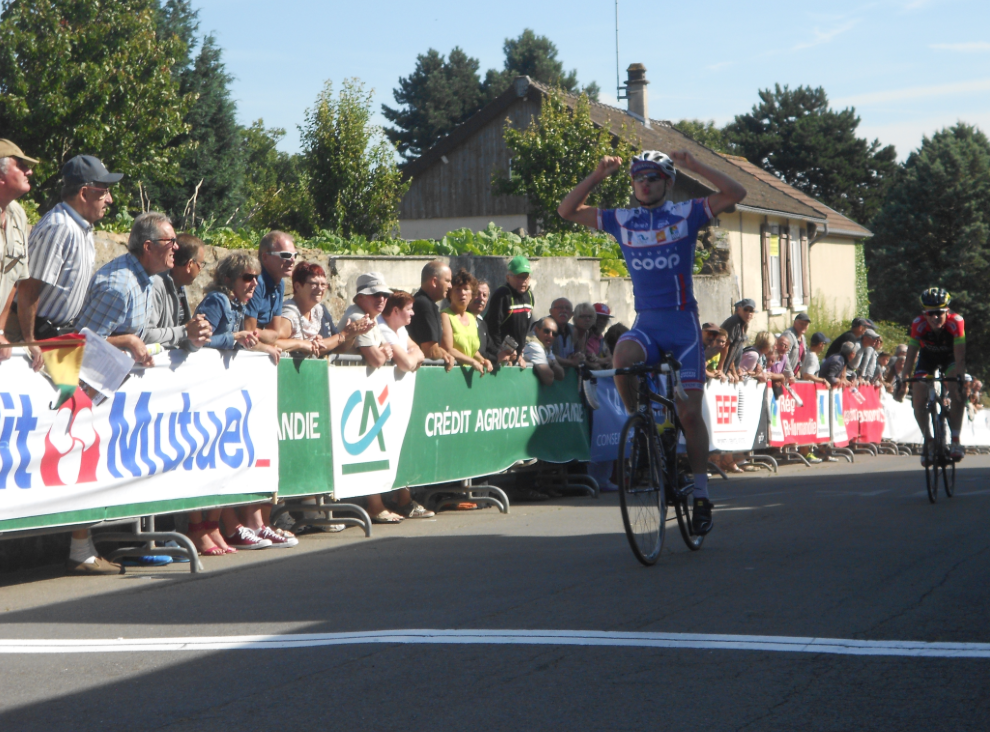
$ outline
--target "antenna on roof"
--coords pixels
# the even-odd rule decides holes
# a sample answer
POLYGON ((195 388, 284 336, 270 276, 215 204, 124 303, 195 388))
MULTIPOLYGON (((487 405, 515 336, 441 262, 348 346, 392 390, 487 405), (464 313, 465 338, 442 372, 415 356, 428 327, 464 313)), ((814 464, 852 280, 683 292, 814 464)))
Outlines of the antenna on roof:
POLYGON ((622 93, 628 89, 626 87, 621 85, 620 76, 619 49, 619 34, 618 11, 619 1, 615 0, 615 24, 616 46, 616 68, 617 90, 617 100, 628 99, 628 95, 622 93))

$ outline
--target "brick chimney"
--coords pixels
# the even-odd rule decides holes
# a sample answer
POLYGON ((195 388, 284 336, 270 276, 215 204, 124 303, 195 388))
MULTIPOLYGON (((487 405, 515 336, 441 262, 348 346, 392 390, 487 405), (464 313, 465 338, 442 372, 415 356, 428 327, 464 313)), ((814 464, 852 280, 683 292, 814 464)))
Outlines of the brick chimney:
POLYGON ((646 67, 640 63, 634 63, 627 68, 627 82, 626 86, 629 112, 643 120, 649 127, 648 97, 646 88, 649 83, 646 78, 646 67))

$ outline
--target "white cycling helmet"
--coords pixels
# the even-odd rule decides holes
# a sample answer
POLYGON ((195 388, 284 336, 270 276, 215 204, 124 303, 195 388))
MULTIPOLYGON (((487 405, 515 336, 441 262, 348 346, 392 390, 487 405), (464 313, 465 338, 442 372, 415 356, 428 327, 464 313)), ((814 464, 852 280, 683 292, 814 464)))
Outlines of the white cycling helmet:
POLYGON ((631 163, 630 174, 634 176, 641 172, 653 169, 658 170, 671 179, 672 181, 676 179, 676 170, 670 157, 660 151, 652 150, 644 150, 640 154, 633 157, 631 163))

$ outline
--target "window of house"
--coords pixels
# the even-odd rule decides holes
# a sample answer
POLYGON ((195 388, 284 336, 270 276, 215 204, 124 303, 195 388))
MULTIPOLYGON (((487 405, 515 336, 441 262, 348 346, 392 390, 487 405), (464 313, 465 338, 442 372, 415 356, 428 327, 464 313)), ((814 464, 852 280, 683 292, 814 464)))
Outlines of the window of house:
POLYGON ((792 285, 792 307, 803 306, 806 302, 804 288, 804 260, 802 242, 802 238, 799 227, 791 225, 788 238, 790 248, 789 252, 790 278, 792 285))
POLYGON ((769 276, 769 303, 771 307, 780 307, 782 302, 781 261, 781 243, 778 226, 774 225, 770 227, 768 236, 767 253, 769 276))

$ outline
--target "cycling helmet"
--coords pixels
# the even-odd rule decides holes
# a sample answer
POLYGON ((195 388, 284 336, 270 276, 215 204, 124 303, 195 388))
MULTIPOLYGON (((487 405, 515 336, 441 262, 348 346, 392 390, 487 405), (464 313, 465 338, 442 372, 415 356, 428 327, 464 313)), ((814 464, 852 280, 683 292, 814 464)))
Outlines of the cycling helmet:
POLYGON ((920 297, 921 304, 928 309, 947 309, 951 298, 950 294, 945 289, 937 287, 931 287, 923 292, 920 297))
POLYGON ((672 161, 669 156, 659 151, 653 150, 645 150, 641 153, 633 157, 631 163, 630 174, 634 176, 641 172, 653 169, 659 170, 666 175, 673 181, 676 177, 676 170, 672 161))

